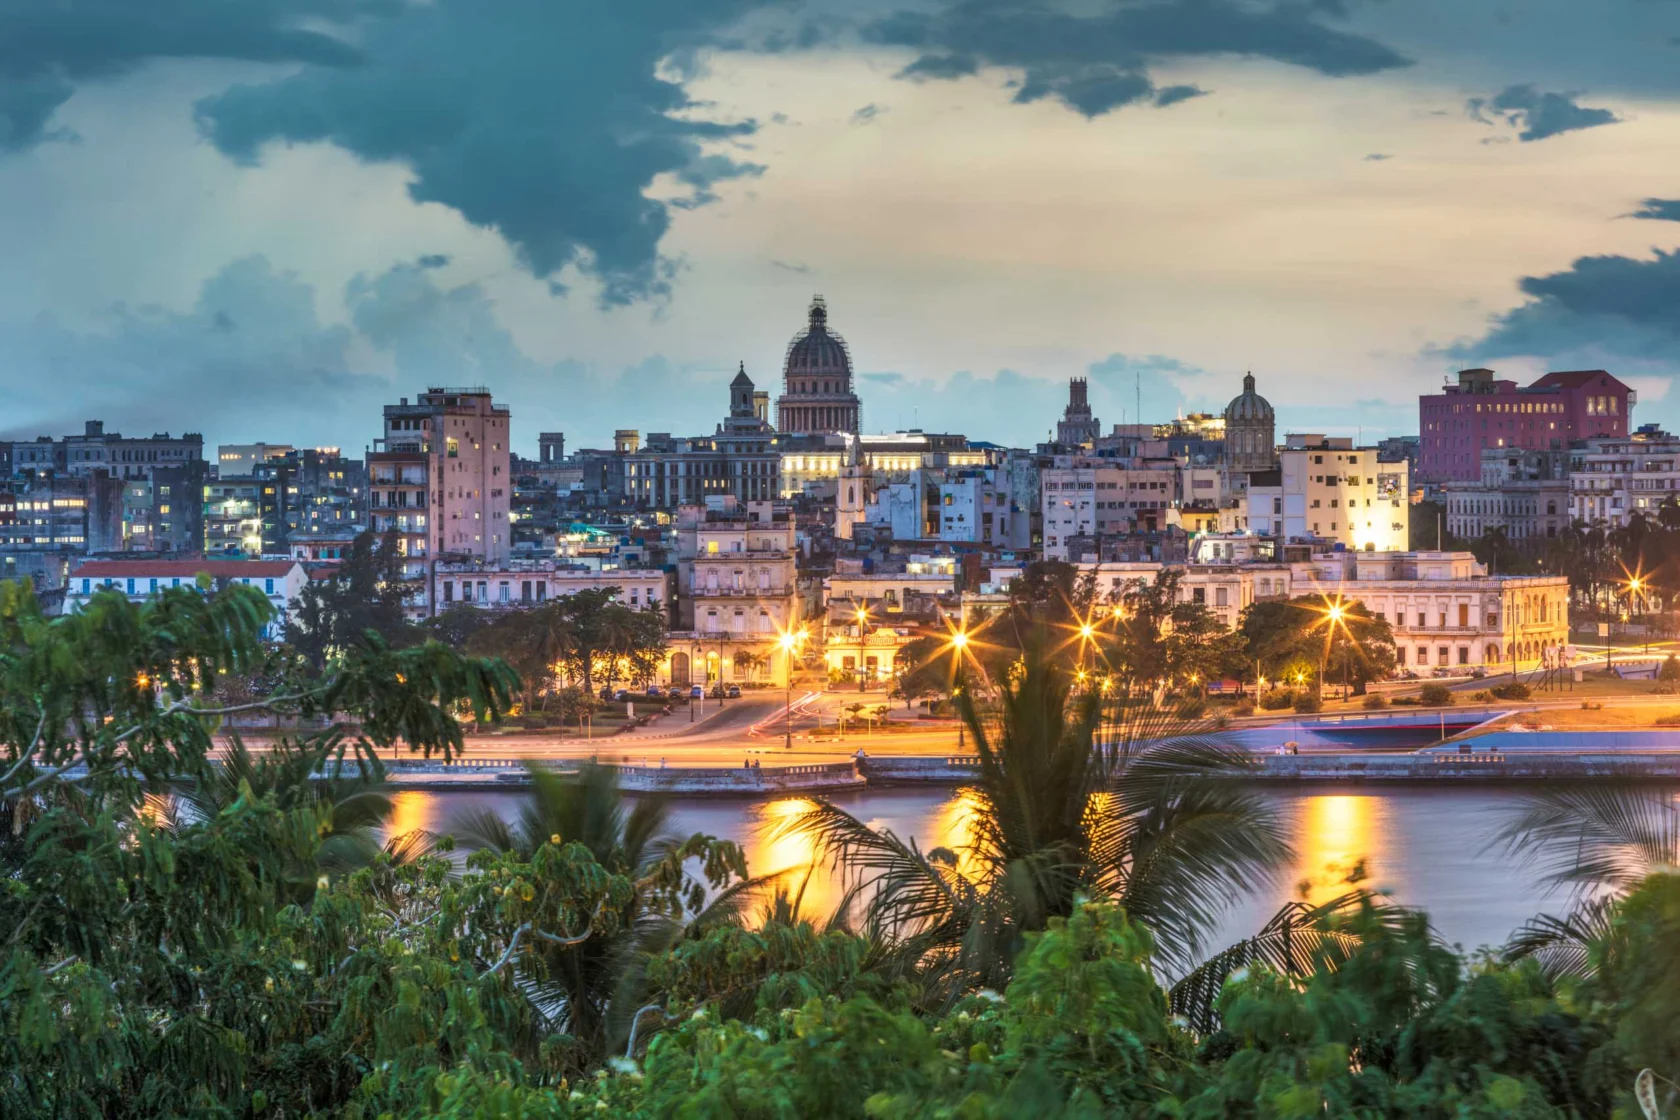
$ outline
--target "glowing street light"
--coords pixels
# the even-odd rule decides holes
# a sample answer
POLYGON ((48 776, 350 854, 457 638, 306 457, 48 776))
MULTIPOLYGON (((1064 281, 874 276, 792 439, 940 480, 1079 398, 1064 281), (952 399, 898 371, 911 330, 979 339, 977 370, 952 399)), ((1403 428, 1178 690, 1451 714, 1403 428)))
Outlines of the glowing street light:
POLYGON ((793 658, 797 649, 805 640, 807 633, 803 628, 798 631, 785 631, 779 636, 778 643, 784 653, 785 673, 784 749, 791 750, 791 682, 793 667, 793 658))

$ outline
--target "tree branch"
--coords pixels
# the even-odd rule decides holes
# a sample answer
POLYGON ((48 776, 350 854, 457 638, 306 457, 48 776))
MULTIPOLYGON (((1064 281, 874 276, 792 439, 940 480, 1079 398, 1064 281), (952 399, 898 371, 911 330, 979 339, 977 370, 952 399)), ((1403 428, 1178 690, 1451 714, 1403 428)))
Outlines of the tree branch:
POLYGON ((625 1054, 626 1058, 633 1058, 639 1026, 642 1017, 646 1012, 657 1011, 664 1015, 662 1006, 655 1004, 651 1004, 638 1009, 633 1016, 629 1038, 625 1054))
POLYGON ((47 714, 44 708, 35 733, 27 748, 22 751, 17 761, 0 779, 0 787, 11 780, 31 760, 41 741, 47 719, 47 714))

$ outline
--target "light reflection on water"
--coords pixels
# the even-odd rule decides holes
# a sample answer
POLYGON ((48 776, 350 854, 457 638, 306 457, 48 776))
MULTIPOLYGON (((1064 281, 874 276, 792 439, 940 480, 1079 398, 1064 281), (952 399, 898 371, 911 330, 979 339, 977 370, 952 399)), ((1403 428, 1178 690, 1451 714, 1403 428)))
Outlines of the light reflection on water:
MULTIPOLYGON (((1530 872, 1490 845, 1490 837, 1516 801, 1512 790, 1409 788, 1405 789, 1266 792, 1288 826, 1298 858, 1294 866, 1225 914, 1209 943, 1223 945, 1254 932, 1283 900, 1303 896, 1316 903, 1343 893, 1349 871, 1362 862, 1367 886, 1387 890, 1400 902, 1427 909, 1438 932, 1467 948, 1499 943, 1533 914, 1562 906, 1561 898, 1546 895, 1530 872)), ((799 798, 765 802, 725 799, 696 799, 672 804, 672 831, 685 835, 697 831, 741 841, 754 875, 794 867, 793 887, 814 859, 809 842, 798 836, 773 836, 774 824, 805 805, 799 798)), ((888 829, 923 848, 950 847, 960 856, 970 833, 970 806, 963 794, 947 789, 891 789, 837 794, 832 800, 875 829, 888 829)), ((407 791, 397 794, 393 832, 418 827, 447 832, 451 815, 470 806, 487 806, 507 816, 516 811, 521 794, 512 791, 440 793, 407 791)), ((824 918, 841 898, 842 885, 821 865, 812 872, 803 899, 806 915, 824 918)))

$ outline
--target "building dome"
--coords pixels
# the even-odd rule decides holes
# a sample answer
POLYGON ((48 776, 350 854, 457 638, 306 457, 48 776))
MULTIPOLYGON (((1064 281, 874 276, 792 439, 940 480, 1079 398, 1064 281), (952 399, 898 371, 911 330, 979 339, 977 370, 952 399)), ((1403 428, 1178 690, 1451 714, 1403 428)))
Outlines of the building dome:
POLYGON ((826 303, 821 295, 815 297, 810 305, 808 327, 793 338, 789 346, 785 363, 784 376, 819 375, 839 376, 850 382, 852 368, 848 348, 839 334, 828 328, 826 320, 826 303))
POLYGON ((1275 413, 1270 403, 1256 392, 1254 376, 1250 373, 1243 378, 1243 392, 1229 403, 1224 412, 1225 428, 1225 457, 1227 469, 1234 474, 1240 475, 1255 471, 1268 470, 1275 466, 1275 413))
POLYGON ((814 434, 839 432, 856 434, 860 429, 861 405, 854 392, 852 363, 847 346, 839 334, 828 328, 826 302, 819 294, 810 303, 808 325, 790 341, 784 363, 783 392, 777 403, 777 426, 780 431, 797 434, 814 434))
POLYGON ((1234 422, 1263 422, 1270 424, 1274 422, 1275 416, 1273 408, 1267 400, 1255 391, 1256 380, 1251 373, 1244 376, 1243 383, 1243 392, 1229 403, 1224 412, 1224 417, 1228 425, 1234 422))

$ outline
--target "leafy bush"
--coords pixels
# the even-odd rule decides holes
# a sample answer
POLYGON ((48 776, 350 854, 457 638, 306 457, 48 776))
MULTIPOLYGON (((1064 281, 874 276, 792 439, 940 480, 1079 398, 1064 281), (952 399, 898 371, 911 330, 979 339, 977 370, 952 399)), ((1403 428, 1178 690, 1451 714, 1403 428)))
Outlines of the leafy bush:
POLYGON ((1665 660, 1659 671, 1659 679, 1666 682, 1680 682, 1680 661, 1674 654, 1670 654, 1665 660))
POLYGON ((1488 691, 1494 696, 1500 699, 1521 701, 1529 699, 1532 695, 1530 687, 1521 681, 1515 681, 1494 687, 1488 691))
POLYGON ((1424 685, 1419 694, 1419 703, 1428 706, 1449 706, 1453 704, 1455 699, 1453 694, 1446 686, 1439 683, 1432 682, 1424 685))
POLYGON ((1495 692, 1486 689, 1476 691, 1472 695, 1472 700, 1479 702, 1489 702, 1495 698, 1495 692))
POLYGON ((1253 714, 1255 710, 1255 704, 1252 699, 1245 697, 1238 701, 1232 708, 1231 714, 1235 716, 1249 716, 1253 714))
POLYGON ((1362 707, 1366 710, 1376 711, 1384 709, 1388 707, 1389 703, 1386 697, 1380 694, 1372 693, 1366 696, 1362 702, 1362 707))
POLYGON ((1279 710, 1292 707, 1295 701, 1295 695, 1292 690, 1279 688, 1262 694, 1259 700, 1259 707, 1264 710, 1279 710))
POLYGON ((1322 710, 1323 705, 1321 696, 1314 691, 1303 690, 1295 696, 1293 706, 1295 711, 1301 713, 1316 713, 1322 710))

